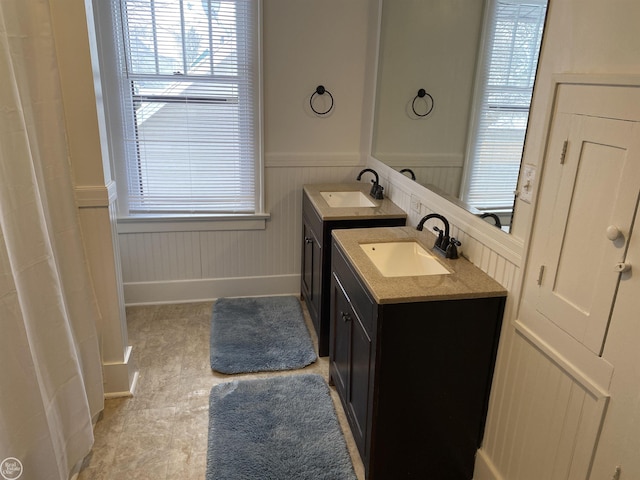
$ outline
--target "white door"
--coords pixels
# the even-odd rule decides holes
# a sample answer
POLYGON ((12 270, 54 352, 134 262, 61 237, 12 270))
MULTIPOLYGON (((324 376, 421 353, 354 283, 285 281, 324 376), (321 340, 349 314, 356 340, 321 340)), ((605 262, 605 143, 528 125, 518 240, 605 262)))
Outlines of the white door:
POLYGON ((553 212, 549 219, 540 219, 547 227, 547 241, 543 251, 538 280, 539 286, 536 310, 596 354, 601 354, 622 270, 626 268, 624 262, 640 191, 640 127, 636 122, 580 115, 562 114, 551 140, 548 157, 545 162, 545 195, 539 212, 553 212))

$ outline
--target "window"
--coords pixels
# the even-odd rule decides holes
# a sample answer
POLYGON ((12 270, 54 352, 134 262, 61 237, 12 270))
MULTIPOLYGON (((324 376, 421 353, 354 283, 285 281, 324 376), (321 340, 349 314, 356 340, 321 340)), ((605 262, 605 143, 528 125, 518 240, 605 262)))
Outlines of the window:
POLYGON ((468 182, 464 190, 464 201, 481 211, 510 211, 513 206, 514 192, 516 188, 522 154, 546 11, 546 0, 495 0, 489 3, 490 12, 487 16, 491 29, 485 33, 485 45, 479 70, 479 101, 470 143, 469 165, 467 174, 468 182))
POLYGON ((120 103, 121 152, 124 158, 117 179, 127 186, 124 215, 254 214, 262 210, 260 186, 261 172, 259 77, 259 1, 250 0, 112 0, 111 20, 114 27, 120 103))

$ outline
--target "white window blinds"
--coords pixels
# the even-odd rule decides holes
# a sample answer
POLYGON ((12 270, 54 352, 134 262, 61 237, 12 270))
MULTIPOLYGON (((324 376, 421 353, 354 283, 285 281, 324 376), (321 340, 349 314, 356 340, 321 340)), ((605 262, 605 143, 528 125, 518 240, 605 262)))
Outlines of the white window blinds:
POLYGON ((491 27, 486 39, 479 79, 481 97, 470 148, 470 173, 464 198, 467 203, 481 210, 509 210, 513 207, 514 193, 517 183, 538 59, 546 11, 546 1, 524 0, 494 0, 488 23, 491 27))
POLYGON ((256 209, 256 170, 259 166, 258 33, 258 1, 252 0, 112 0, 120 7, 119 30, 123 92, 124 134, 129 214, 254 213, 256 209))

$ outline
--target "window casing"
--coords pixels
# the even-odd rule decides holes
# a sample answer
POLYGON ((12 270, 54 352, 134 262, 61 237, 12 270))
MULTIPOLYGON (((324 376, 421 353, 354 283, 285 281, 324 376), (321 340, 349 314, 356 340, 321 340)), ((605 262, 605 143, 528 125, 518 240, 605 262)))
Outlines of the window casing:
POLYGON ((461 196, 465 202, 481 211, 506 212, 512 209, 522 155, 540 47, 546 14, 546 0, 491 0, 488 4, 488 11, 484 38, 478 70, 476 110, 472 122, 464 184, 461 196))
POLYGON ((126 183, 125 199, 119 189, 120 214, 126 216, 177 216, 246 215, 262 213, 262 175, 260 117, 260 94, 259 1, 250 0, 112 0, 110 17, 114 40, 115 63, 118 76, 116 92, 120 100, 118 121, 110 120, 111 130, 117 125, 119 132, 112 136, 111 143, 118 142, 116 150, 122 152, 116 178, 119 183, 126 183))

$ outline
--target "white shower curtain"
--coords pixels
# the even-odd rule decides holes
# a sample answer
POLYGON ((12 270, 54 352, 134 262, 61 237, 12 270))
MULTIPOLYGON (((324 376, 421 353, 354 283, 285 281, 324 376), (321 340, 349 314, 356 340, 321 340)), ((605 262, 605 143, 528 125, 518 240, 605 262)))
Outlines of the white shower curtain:
POLYGON ((73 192, 64 127, 64 120, 48 0, 0 0, 0 473, 6 478, 17 478, 38 480, 67 479, 71 468, 89 452, 93 442, 92 419, 104 408, 101 366, 96 328, 99 315, 84 256, 73 192))

